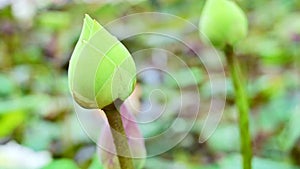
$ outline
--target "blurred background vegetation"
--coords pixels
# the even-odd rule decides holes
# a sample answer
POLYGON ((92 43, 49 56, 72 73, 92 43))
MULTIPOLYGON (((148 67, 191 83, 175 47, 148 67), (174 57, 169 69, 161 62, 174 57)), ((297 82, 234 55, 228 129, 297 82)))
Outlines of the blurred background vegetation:
MULTIPOLYGON (((68 61, 79 36, 85 12, 89 14, 103 25, 123 16, 140 12, 162 12, 172 14, 185 19, 198 26, 200 14, 205 0, 130 0, 126 1, 116 0, 0 0, 0 169, 27 169, 42 168, 53 169, 62 168, 66 169, 85 168, 94 169, 102 167, 96 152, 96 145, 82 129, 75 114, 71 97, 69 93, 67 77, 68 61)), ((255 157, 254 162, 254 168, 261 169, 285 169, 300 168, 300 119, 299 102, 300 92, 299 88, 300 44, 300 0, 235 0, 248 15, 250 32, 247 38, 237 46, 237 51, 248 79, 248 89, 251 100, 251 127, 255 157)), ((202 144, 197 143, 205 115, 200 115, 195 125, 187 137, 174 148, 160 155, 147 158, 144 169, 162 168, 167 169, 240 169, 239 142, 237 123, 237 116, 234 108, 232 88, 229 84, 226 91, 219 91, 221 96, 227 92, 226 108, 219 126, 210 139, 202 144)), ((162 47, 183 59, 191 68, 197 72, 197 83, 201 96, 201 111, 205 112, 210 103, 209 79, 203 66, 194 53, 172 41, 155 37, 131 38, 122 41, 131 52, 150 47, 162 47)), ((149 128, 140 127, 143 135, 147 136, 159 133, 165 129, 166 125, 174 120, 174 116, 165 116, 149 128)), ((138 104, 143 105, 147 97, 147 81, 155 79, 156 73, 147 73, 147 79, 140 78, 138 85, 143 93, 138 104)), ((185 30, 174 22, 154 28, 169 31, 183 32, 185 30)), ((192 44, 198 37, 198 32, 194 32, 194 36, 187 39, 192 44)), ((147 151, 161 147, 146 143, 147 151)), ((162 88, 169 89, 169 82, 162 81, 162 88)), ((184 79, 186 74, 182 70, 177 77, 184 79)), ((139 24, 146 24, 148 20, 141 20, 139 24)), ((176 90, 169 90, 170 95, 176 90)), ((142 62, 152 62, 146 59, 142 62)), ((165 143, 169 140, 160 140, 165 143)))

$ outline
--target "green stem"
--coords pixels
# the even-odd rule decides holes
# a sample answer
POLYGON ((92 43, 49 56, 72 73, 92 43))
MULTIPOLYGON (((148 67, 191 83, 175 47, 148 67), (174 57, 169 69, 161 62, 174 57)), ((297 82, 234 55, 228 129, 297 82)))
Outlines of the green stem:
POLYGON ((241 146, 241 150, 243 158, 243 168, 246 169, 251 169, 252 152, 251 139, 249 128, 249 106, 248 99, 245 82, 242 74, 238 60, 234 54, 233 47, 229 45, 227 45, 224 50, 224 51, 226 55, 227 63, 230 70, 232 81, 234 86, 235 96, 235 100, 239 113, 239 126, 240 132, 241 146))
POLYGON ((110 127, 114 142, 116 149, 116 151, 121 169, 134 169, 132 160, 131 155, 127 138, 123 124, 122 120, 121 115, 118 111, 113 103, 103 108, 103 110, 105 113, 107 117, 110 127))

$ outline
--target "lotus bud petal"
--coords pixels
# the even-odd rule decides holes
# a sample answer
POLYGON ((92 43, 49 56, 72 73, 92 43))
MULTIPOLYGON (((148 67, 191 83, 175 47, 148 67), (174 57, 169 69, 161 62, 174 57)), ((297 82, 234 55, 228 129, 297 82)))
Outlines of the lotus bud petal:
POLYGON ((246 37, 248 29, 248 25, 247 18, 243 11, 231 0, 208 0, 205 4, 203 10, 200 20, 199 24, 201 37, 202 33, 206 36, 215 47, 223 48, 225 45, 229 45, 233 46, 242 39, 246 37))
POLYGON ((134 88, 136 80, 135 76, 136 70, 135 64, 130 54, 123 44, 118 39, 112 35, 96 21, 86 15, 85 18, 81 34, 70 60, 68 76, 69 76, 69 84, 71 92, 75 101, 81 106, 89 109, 98 108, 100 109, 112 103, 117 99, 125 100, 132 92, 134 88))

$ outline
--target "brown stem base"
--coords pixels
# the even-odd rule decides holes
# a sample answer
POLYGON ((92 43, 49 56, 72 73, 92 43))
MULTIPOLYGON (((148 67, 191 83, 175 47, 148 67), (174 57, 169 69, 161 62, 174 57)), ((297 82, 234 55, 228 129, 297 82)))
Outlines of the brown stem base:
POLYGON ((129 147, 128 142, 125 131, 124 129, 122 120, 121 115, 118 111, 113 103, 103 108, 103 110, 105 113, 109 123, 114 142, 116 149, 117 154, 120 166, 121 169, 134 169, 134 168, 133 164, 129 147))

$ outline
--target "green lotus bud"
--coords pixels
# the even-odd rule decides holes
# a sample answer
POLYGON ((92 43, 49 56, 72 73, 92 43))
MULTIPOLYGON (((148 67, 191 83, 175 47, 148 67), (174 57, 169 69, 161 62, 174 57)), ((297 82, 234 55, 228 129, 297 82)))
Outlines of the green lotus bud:
POLYGON ((234 46, 237 42, 246 37, 248 28, 247 18, 243 12, 233 1, 227 0, 208 0, 205 5, 203 9, 202 15, 200 19, 199 28, 200 26, 200 32, 204 34, 212 43, 216 47, 223 48, 226 44, 234 46))
POLYGON ((81 34, 70 60, 68 76, 69 76, 69 84, 74 100, 81 106, 85 108, 102 108, 112 103, 117 99, 125 100, 132 92, 134 88, 136 80, 135 75, 136 71, 135 64, 129 52, 116 37, 112 36, 109 32, 98 23, 87 15, 85 17, 81 34))

